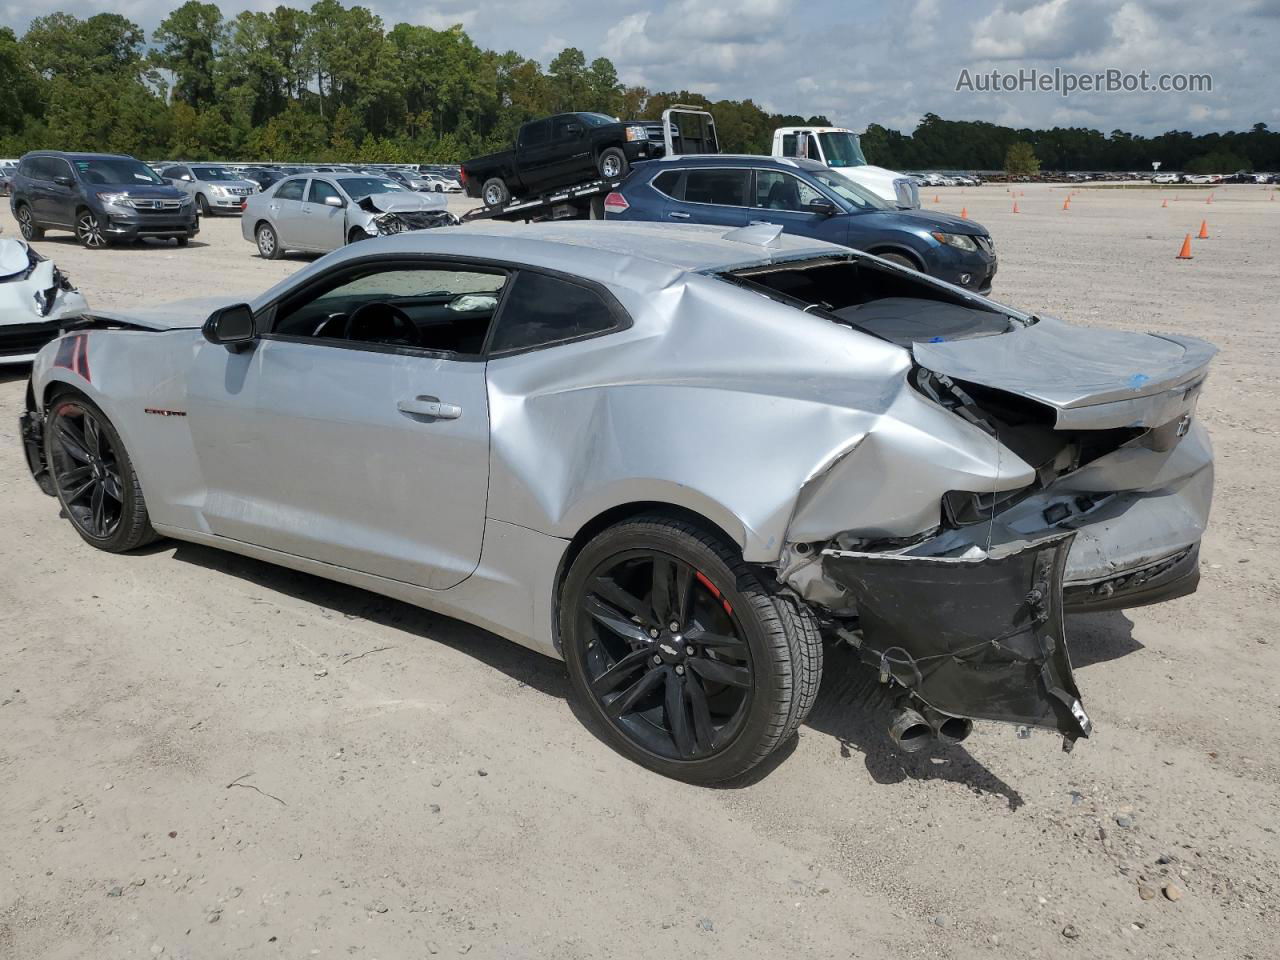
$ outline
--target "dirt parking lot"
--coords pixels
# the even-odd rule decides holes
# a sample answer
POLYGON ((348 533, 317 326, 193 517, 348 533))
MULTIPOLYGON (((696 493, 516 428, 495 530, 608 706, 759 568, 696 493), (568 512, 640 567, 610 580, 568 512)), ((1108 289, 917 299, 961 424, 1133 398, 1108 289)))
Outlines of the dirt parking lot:
MULTIPOLYGON (((889 957, 1275 958, 1280 935, 1280 624, 1276 302, 1280 287, 1280 205, 1263 186, 1171 191, 1079 189, 1064 212, 1065 187, 1026 186, 1016 216, 1004 186, 930 192, 925 207, 968 214, 991 228, 1002 262, 993 297, 1088 325, 1204 335, 1222 348, 1199 409, 1218 451, 1218 489, 1198 595, 1152 608, 1072 618, 1067 626, 1078 680, 1098 732, 1064 756, 1057 738, 981 723, 966 744, 925 757, 896 755, 883 736, 883 713, 866 702, 874 680, 833 654, 813 719, 751 784, 710 791, 663 780, 617 757, 574 718, 561 665, 465 625, 360 591, 208 549, 166 542, 125 557, 90 550, 28 478, 16 434, 26 371, 0 373, 0 889, 0 958, 414 958, 889 957), (1196 242, 1190 263, 1173 256, 1206 217, 1211 240, 1196 242)), ((62 235, 39 243, 99 308, 263 289, 307 262, 259 260, 234 219, 212 219, 188 248, 145 246, 86 252, 62 235)))

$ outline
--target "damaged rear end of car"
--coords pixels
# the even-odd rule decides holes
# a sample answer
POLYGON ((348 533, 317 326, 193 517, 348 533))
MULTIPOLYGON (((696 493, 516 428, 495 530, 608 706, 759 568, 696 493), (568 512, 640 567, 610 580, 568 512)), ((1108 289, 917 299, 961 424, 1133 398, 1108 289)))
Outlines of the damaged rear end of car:
POLYGON ((810 605, 830 635, 854 646, 883 682, 901 689, 889 732, 902 748, 917 750, 932 739, 961 740, 973 718, 1058 731, 1066 749, 1092 730, 1073 677, 1064 617, 1070 612, 1127 608, 1187 595, 1197 589, 1199 543, 1207 522, 1213 486, 1212 449, 1194 411, 1216 348, 1196 338, 1083 328, 1022 313, 866 256, 764 265, 728 272, 724 280, 893 344, 911 353, 909 369, 871 428, 814 470, 796 500, 777 568, 778 580, 810 605), (968 463, 985 449, 986 481, 941 490, 949 465, 968 463), (932 415, 940 409, 965 424, 940 430, 932 415))

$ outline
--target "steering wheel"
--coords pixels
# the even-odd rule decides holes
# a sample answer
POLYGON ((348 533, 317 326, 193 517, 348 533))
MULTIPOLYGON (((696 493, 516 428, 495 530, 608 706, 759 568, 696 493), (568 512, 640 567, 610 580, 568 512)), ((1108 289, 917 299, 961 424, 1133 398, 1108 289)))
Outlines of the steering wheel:
POLYGON ((381 301, 371 301, 360 306, 347 317, 343 335, 348 340, 417 346, 421 344, 420 334, 417 327, 405 312, 393 304, 381 301))

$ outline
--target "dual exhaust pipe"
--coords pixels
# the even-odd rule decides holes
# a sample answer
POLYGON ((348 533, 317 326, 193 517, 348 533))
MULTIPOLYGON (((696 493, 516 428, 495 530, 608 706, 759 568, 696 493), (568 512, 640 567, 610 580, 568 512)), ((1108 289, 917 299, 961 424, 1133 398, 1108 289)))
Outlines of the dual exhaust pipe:
POLYGON ((934 742, 946 744, 957 744, 967 738, 972 730, 973 724, 971 719, 944 715, 921 703, 908 701, 900 701, 892 712, 888 729, 889 737, 899 749, 906 753, 915 753, 934 742))

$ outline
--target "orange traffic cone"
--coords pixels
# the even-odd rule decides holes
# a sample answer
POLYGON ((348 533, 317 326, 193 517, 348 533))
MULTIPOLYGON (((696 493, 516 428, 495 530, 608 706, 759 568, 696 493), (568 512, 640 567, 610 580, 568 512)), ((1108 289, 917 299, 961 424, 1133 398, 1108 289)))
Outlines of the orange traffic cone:
POLYGON ((1192 259, 1191 248, 1191 234, 1187 233, 1180 251, 1176 258, 1177 259, 1192 259))
POLYGON ((1017 201, 1015 200, 1013 204, 1012 213, 1016 214, 1020 213, 1017 201))
POLYGON ((939 203, 940 199, 939 195, 935 195, 933 203, 939 203))
POLYGON ((1163 199, 1165 200, 1162 200, 1162 208, 1167 208, 1167 203, 1168 203, 1167 199, 1163 199))
POLYGON ((1209 235, 1207 229, 1207 222, 1203 219, 1202 221, 1199 232, 1196 238, 1204 240, 1209 239, 1209 235))
POLYGON ((1062 209, 1066 211, 1070 209, 1070 196, 1068 196, 1064 201, 1062 209))
POLYGON ((961 219, 967 219, 967 207, 963 207, 960 215, 961 219))

